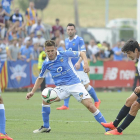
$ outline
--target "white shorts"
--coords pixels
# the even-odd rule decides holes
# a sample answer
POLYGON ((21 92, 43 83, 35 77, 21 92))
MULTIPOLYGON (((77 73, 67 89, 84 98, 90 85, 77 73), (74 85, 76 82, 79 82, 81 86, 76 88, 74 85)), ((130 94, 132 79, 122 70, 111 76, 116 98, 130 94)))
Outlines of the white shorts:
POLYGON ((87 73, 86 73, 83 71, 76 71, 80 79, 82 84, 85 85, 89 83, 90 83, 89 77, 88 77, 87 73))
POLYGON ((85 88, 83 84, 79 83, 77 84, 71 85, 67 86, 69 85, 59 86, 56 87, 52 90, 56 91, 57 94, 61 101, 62 100, 63 100, 67 98, 72 95, 72 97, 73 95, 75 99, 76 97, 76 100, 80 102, 84 99, 91 98, 89 94, 85 88))

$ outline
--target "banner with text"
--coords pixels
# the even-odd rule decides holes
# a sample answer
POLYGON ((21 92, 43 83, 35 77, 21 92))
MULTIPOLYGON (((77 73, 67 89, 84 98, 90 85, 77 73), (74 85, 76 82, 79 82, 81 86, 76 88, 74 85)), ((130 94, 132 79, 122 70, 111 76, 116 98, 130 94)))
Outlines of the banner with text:
POLYGON ((103 80, 94 80, 96 81, 91 80, 91 84, 96 88, 97 87, 132 87, 135 75, 135 65, 133 61, 107 61, 109 62, 104 62, 104 69, 103 80))

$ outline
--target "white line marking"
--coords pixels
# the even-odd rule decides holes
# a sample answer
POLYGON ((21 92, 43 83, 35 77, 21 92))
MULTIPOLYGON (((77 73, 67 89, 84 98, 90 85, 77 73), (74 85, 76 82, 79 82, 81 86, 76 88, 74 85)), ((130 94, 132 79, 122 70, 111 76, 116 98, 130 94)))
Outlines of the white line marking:
MULTIPOLYGON (((49 120, 52 122, 69 122, 76 123, 74 122, 83 123, 95 123, 97 121, 70 121, 56 120, 49 120)), ((34 120, 22 119, 23 120, 17 119, 7 119, 7 121, 26 121, 30 122, 37 121, 39 122, 43 120, 34 120)))

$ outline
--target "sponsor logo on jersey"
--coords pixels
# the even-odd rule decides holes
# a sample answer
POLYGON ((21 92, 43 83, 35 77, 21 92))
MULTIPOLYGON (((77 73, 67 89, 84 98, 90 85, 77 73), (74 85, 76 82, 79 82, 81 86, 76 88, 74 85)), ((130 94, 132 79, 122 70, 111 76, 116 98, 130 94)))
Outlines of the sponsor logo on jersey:
POLYGON ((54 64, 55 63, 51 63, 51 64, 48 65, 50 66, 54 64))
POLYGON ((70 51, 72 51, 72 48, 67 49, 70 51))
POLYGON ((83 96, 83 93, 79 93, 79 95, 82 99, 83 96))

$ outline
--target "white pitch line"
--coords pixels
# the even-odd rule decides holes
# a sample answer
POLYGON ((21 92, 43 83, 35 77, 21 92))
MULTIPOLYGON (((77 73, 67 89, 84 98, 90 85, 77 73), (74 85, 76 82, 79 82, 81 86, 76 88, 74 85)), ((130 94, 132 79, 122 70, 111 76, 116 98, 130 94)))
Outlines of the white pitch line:
MULTIPOLYGON (((81 123, 95 123, 97 121, 70 121, 56 120, 49 120, 52 122, 69 122, 76 123, 74 122, 81 123)), ((8 120, 11 121, 26 121, 30 122, 37 121, 39 122, 43 120, 34 120, 22 119, 23 120, 17 119, 7 119, 8 122, 8 120)))

